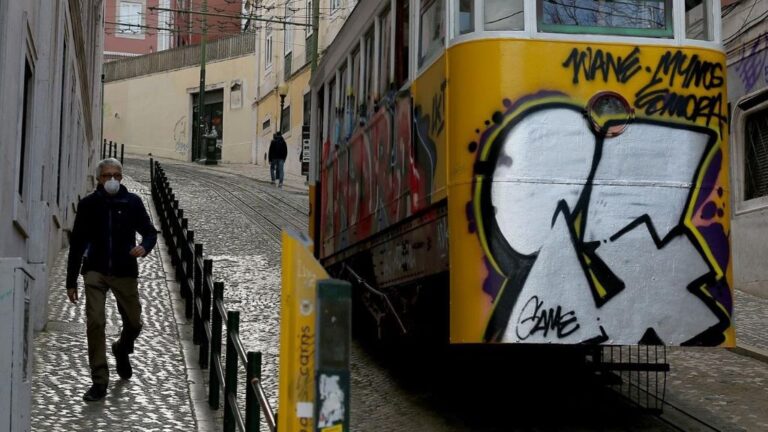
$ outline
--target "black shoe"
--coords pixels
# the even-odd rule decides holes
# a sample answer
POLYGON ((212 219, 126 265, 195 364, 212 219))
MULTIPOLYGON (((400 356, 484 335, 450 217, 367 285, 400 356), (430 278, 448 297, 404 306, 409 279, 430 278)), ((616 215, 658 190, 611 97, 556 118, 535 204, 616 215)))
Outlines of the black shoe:
POLYGON ((116 367, 118 374, 122 379, 127 380, 131 378, 132 374, 132 367, 129 358, 129 354, 123 350, 121 345, 119 341, 117 341, 112 344, 112 352, 115 357, 116 361, 116 367))
POLYGON ((106 395, 107 385, 103 384, 93 384, 89 390, 83 395, 83 400, 89 402, 102 400, 106 395))

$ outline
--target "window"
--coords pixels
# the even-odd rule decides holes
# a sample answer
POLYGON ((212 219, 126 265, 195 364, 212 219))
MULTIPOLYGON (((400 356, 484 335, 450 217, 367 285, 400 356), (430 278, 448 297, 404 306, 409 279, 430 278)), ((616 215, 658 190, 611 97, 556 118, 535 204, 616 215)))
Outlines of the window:
POLYGON ((366 35, 364 39, 364 45, 366 54, 365 67, 365 72, 366 102, 368 110, 372 110, 374 103, 373 99, 375 96, 375 87, 376 83, 374 80, 375 56, 374 45, 374 32, 372 28, 366 35))
POLYGON ((290 105, 286 106, 282 109, 280 123, 280 131, 284 136, 290 129, 290 122, 291 124, 290 115, 290 105))
POLYGON ((273 38, 273 34, 271 28, 266 29, 265 44, 265 71, 271 67, 272 63, 273 38))
POLYGON ((396 88, 400 88, 408 81, 409 71, 409 1, 405 0, 397 0, 396 4, 395 43, 395 75, 394 80, 396 88))
POLYGON ((31 123, 33 110, 32 108, 34 85, 34 76, 29 60, 25 61, 24 86, 23 91, 22 116, 21 143, 19 157, 18 186, 18 193, 20 197, 24 198, 24 190, 25 170, 27 161, 28 145, 30 141, 32 129, 31 123))
POLYGON ((455 30, 454 36, 470 33, 474 31, 474 0, 457 0, 455 30))
POLYGON ((336 144, 338 141, 337 135, 338 115, 337 88, 336 79, 333 79, 329 85, 329 105, 328 132, 327 136, 331 139, 332 144, 336 144))
POLYGON ((268 118, 262 122, 262 128, 263 132, 266 132, 270 127, 271 120, 268 118))
POLYGON ((352 94, 352 92, 347 65, 345 63, 340 70, 339 74, 341 81, 341 85, 339 89, 340 93, 340 106, 341 128, 341 137, 347 137, 349 130, 348 122, 349 112, 349 105, 352 94))
POLYGON ((337 11, 337 10, 341 8, 341 0, 332 0, 330 1, 331 5, 331 12, 333 13, 337 11))
MULTIPOLYGON (((523 9, 523 0, 486 0, 484 3, 484 30, 489 31, 497 31, 520 30, 524 30, 523 9)), ((580 0, 557 0, 559 4, 566 3, 574 3, 580 0)))
POLYGON ((615 34, 624 35, 665 37, 669 38, 673 37, 671 5, 672 0, 631 0, 615 1, 593 0, 538 0, 539 14, 539 31, 546 31, 568 33, 615 34))
POLYGON ((380 50, 378 58, 380 59, 379 76, 379 94, 383 95, 387 93, 389 86, 389 75, 391 51, 391 14, 389 9, 382 14, 380 21, 380 50))
POLYGON ((62 164, 62 156, 64 141, 65 109, 65 98, 67 85, 66 74, 68 59, 67 42, 65 37, 63 44, 63 50, 61 62, 61 94, 59 122, 59 131, 57 175, 56 196, 56 204, 60 206, 61 190, 62 164))
MULTIPOLYGON (((306 23, 310 24, 314 24, 313 17, 313 7, 312 0, 307 0, 306 5, 306 23)), ((306 37, 307 37, 311 36, 313 32, 313 27, 311 26, 307 26, 309 27, 304 27, 305 29, 306 37)))
POLYGON ((744 180, 744 200, 748 200, 761 197, 768 195, 768 107, 748 116, 745 123, 744 154, 745 171, 744 180))
POLYGON ((303 101, 303 120, 302 124, 308 126, 310 125, 311 105, 311 94, 312 93, 308 92, 304 94, 303 101))
MULTIPOLYGON (((286 56, 292 52, 293 44, 293 38, 294 28, 292 25, 284 24, 284 53, 286 56)), ((285 10, 285 21, 292 22, 293 20, 294 11, 289 7, 290 3, 286 3, 285 10)))
POLYGON ((685 6, 686 38, 691 39, 712 41, 714 39, 713 32, 713 18, 711 0, 685 0, 685 6))
POLYGON ((117 22, 121 23, 117 28, 117 32, 120 34, 142 34, 143 32, 142 25, 143 3, 139 2, 119 1, 118 16, 117 22))
MULTIPOLYGON (((360 80, 360 58, 361 58, 359 49, 356 49, 352 56, 352 82, 350 96, 350 101, 353 119, 357 118, 358 106, 360 102, 359 98, 360 80)), ((354 124, 351 128, 354 129, 354 124)))
POLYGON ((419 67, 424 66, 427 60, 432 58, 435 54, 441 52, 444 45, 444 15, 443 0, 422 0, 420 20, 419 55, 419 67))

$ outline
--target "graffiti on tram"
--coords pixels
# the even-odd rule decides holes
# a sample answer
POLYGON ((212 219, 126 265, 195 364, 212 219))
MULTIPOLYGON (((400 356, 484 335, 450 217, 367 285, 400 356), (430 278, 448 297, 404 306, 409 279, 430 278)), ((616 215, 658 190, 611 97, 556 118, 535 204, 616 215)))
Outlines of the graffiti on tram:
POLYGON ((333 145, 327 140, 323 146, 321 180, 321 225, 324 229, 323 255, 336 251, 378 232, 420 211, 431 204, 437 160, 437 153, 434 137, 443 133, 441 124, 444 114, 444 96, 435 97, 435 103, 440 104, 438 108, 430 107, 425 111, 421 105, 415 105, 410 94, 396 95, 391 93, 379 103, 379 108, 366 119, 358 119, 356 128, 346 137, 341 137, 339 145, 333 145))
POLYGON ((561 64, 570 76, 576 95, 580 85, 594 86, 594 79, 612 83, 639 112, 620 133, 611 136, 598 132, 585 118, 584 102, 567 91, 541 90, 513 101, 506 99, 476 140, 467 147, 476 158, 472 199, 467 208, 468 228, 481 238, 488 274, 482 288, 494 304, 485 332, 485 340, 506 342, 713 345, 722 344, 731 325, 732 293, 727 276, 730 263, 726 143, 723 131, 727 117, 723 103, 723 65, 672 49, 657 56, 643 56, 639 47, 618 54, 589 48, 573 49, 561 64))

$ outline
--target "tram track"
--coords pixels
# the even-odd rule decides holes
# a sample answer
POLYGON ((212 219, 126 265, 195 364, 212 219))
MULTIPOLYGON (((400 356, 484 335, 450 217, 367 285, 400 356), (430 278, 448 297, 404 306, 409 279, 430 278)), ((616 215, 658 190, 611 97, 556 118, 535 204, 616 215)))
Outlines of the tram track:
MULTIPOLYGON (((252 222, 263 232, 279 245, 281 241, 281 231, 285 228, 300 230, 305 229, 307 223, 296 216, 294 207, 286 210, 285 206, 281 209, 275 209, 275 205, 266 205, 273 211, 265 211, 251 200, 245 199, 237 193, 232 192, 231 188, 235 186, 239 189, 247 191, 247 189, 231 182, 222 181, 218 176, 212 176, 197 170, 183 168, 172 164, 168 164, 164 166, 167 173, 177 175, 199 183, 213 192, 252 222), (291 215, 287 219, 284 215, 291 215)), ((248 193, 252 198, 258 196, 252 193, 248 193)))
MULTIPOLYGON (((714 420, 703 418, 700 414, 694 413, 688 408, 684 407, 682 403, 674 399, 671 400, 668 394, 659 402, 663 408, 658 414, 651 414, 661 423, 672 430, 684 432, 720 432, 729 431, 730 429, 717 425, 714 420)), ((608 390, 615 396, 631 406, 635 406, 642 410, 636 403, 631 400, 624 394, 614 389, 608 390)), ((641 393, 647 396, 646 400, 657 398, 651 392, 639 386, 633 384, 631 387, 633 392, 641 393)))
POLYGON ((665 401, 664 411, 657 417, 661 422, 678 431, 685 432, 721 432, 723 430, 690 412, 672 403, 665 401))
MULTIPOLYGON (((276 217, 287 221, 296 228, 302 229, 306 229, 309 213, 307 208, 304 208, 298 203, 285 197, 280 196, 273 188, 255 183, 251 184, 261 193, 257 193, 252 189, 227 179, 223 176, 219 175, 178 166, 179 165, 170 165, 172 171, 176 171, 197 179, 203 177, 219 185, 226 185, 234 190, 238 190, 253 201, 257 201, 265 204, 267 208, 272 208, 277 210, 276 217)), ((232 191, 228 191, 230 194, 235 195, 232 191)))

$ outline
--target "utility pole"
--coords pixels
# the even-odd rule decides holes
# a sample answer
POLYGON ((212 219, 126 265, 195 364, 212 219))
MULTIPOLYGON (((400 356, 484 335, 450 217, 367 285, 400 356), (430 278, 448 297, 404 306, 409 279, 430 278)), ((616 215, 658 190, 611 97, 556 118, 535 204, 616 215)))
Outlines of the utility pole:
POLYGON ((312 59, 311 64, 311 72, 314 72, 317 68, 319 52, 319 22, 320 0, 312 0, 312 22, 313 36, 311 40, 312 59))
POLYGON ((197 137, 198 148, 196 157, 199 159, 206 155, 206 147, 203 141, 204 131, 205 125, 204 118, 206 75, 206 53, 207 31, 207 15, 204 14, 207 12, 207 0, 203 0, 201 9, 202 15, 202 28, 201 51, 200 83, 198 99, 198 127, 195 132, 197 137))

